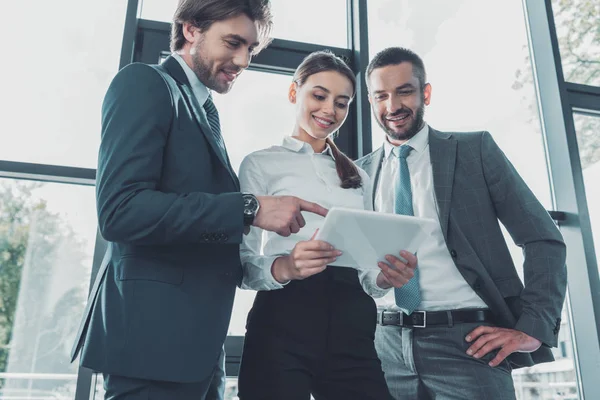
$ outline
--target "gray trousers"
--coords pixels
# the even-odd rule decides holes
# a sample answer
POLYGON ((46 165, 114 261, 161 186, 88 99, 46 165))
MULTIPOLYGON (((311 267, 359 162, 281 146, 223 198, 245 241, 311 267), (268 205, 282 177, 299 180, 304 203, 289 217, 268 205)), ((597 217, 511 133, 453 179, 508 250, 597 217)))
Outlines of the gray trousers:
POLYGON ((494 351, 479 360, 465 354, 470 345, 465 340, 466 335, 482 323, 460 323, 452 327, 440 326, 421 328, 402 328, 395 326, 377 326, 375 338, 376 350, 381 361, 387 384, 394 399, 429 400, 515 400, 515 394, 510 365, 506 360, 496 367, 492 368, 488 364, 498 352, 494 351))

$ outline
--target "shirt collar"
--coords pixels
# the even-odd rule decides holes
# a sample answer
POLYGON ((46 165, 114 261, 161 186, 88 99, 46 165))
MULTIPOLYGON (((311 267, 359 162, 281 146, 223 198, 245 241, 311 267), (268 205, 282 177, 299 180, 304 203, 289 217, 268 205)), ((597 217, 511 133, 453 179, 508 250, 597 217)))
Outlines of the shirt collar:
MULTIPOLYGON (((413 151, 420 153, 425 150, 425 149, 428 144, 428 136, 429 128, 426 122, 422 129, 414 136, 405 143, 413 148, 413 151)), ((386 159, 389 157, 393 150, 396 146, 393 145, 388 141, 387 134, 384 143, 384 150, 386 159)))
POLYGON ((190 84, 195 97, 202 107, 210 95, 208 88, 204 85, 193 71, 187 64, 183 58, 177 53, 172 53, 173 58, 174 58, 179 62, 183 69, 187 77, 190 84))
MULTIPOLYGON (((309 144, 291 136, 285 136, 283 140, 282 146, 287 149, 300 153, 305 153, 314 154, 313 148, 309 144)), ((335 160, 332 149, 327 142, 325 149, 321 154, 325 154, 330 156, 331 158, 335 160)))

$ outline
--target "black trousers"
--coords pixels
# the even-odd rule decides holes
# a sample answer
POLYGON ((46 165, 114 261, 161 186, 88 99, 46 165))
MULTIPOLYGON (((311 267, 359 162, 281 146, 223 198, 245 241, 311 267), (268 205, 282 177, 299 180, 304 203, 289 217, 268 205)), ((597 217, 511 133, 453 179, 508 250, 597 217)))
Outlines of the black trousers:
POLYGON ((259 292, 248 317, 247 330, 239 375, 239 400, 309 400, 311 393, 316 400, 387 400, 392 398, 387 387, 374 344, 374 337, 376 322, 376 307, 372 298, 365 293, 360 285, 356 270, 331 266, 322 273, 302 281, 292 281, 282 290, 259 292))

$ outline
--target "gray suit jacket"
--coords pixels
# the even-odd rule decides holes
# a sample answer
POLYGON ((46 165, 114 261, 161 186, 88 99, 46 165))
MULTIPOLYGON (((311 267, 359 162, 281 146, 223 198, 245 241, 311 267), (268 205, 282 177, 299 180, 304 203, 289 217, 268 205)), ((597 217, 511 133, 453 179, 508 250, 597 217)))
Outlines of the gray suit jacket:
POLYGON ((242 271, 238 253, 243 231, 243 203, 237 178, 228 160, 218 149, 203 108, 195 99, 185 73, 177 61, 170 56, 162 65, 131 64, 120 71, 110 85, 102 106, 102 132, 97 179, 97 210, 101 234, 109 243, 108 251, 92 290, 72 356, 81 351, 81 365, 106 373, 153 380, 184 382, 201 381, 211 374, 221 352, 230 318, 236 286, 241 281, 242 271))
MULTIPOLYGON (((556 347, 566 289, 566 249, 561 234, 547 212, 530 190, 488 132, 460 133, 445 133, 429 128, 429 143, 435 195, 439 210, 439 221, 449 251, 457 268, 468 283, 490 308, 500 326, 519 330, 542 341, 543 346, 534 353, 514 353, 508 358, 514 368, 530 366, 536 363, 554 361, 549 346, 556 347), (523 249, 525 286, 518 276, 500 227, 499 221, 505 226, 515 243, 523 249)), ((357 165, 364 169, 372 178, 368 206, 372 209, 383 158, 383 147, 357 161, 357 165)))

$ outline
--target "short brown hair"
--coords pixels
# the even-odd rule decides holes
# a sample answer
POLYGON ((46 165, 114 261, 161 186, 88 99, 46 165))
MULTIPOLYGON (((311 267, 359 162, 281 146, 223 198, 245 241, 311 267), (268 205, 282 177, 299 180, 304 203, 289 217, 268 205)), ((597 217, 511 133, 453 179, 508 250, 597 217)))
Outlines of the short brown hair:
MULTIPOLYGON (((296 69, 293 80, 298 86, 302 86, 310 76, 321 72, 330 71, 338 72, 349 79, 353 88, 353 98, 356 91, 356 78, 353 72, 347 64, 339 57, 329 51, 317 51, 308 55, 296 69)), ((352 188, 358 188, 362 186, 362 179, 356 165, 341 151, 330 137, 325 140, 332 150, 335 161, 336 169, 341 182, 341 187, 345 189, 352 188)))
POLYGON ((244 14, 248 16, 251 20, 258 23, 259 37, 259 44, 255 52, 255 54, 266 47, 271 41, 270 35, 272 30, 273 25, 270 0, 179 0, 178 5, 173 18, 170 47, 173 52, 180 50, 185 45, 186 41, 183 31, 183 23, 190 23, 204 32, 215 22, 224 20, 244 14))
POLYGON ((413 74, 419 81, 422 90, 426 84, 427 78, 423 60, 415 53, 407 48, 395 47, 389 47, 377 53, 367 66, 366 75, 366 82, 369 87, 369 79, 373 71, 373 70, 391 65, 397 65, 406 62, 411 63, 413 68, 413 74))

